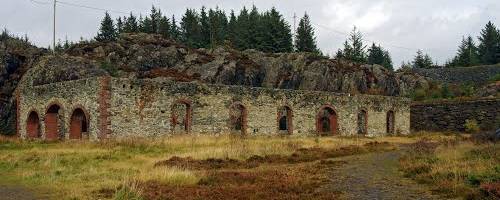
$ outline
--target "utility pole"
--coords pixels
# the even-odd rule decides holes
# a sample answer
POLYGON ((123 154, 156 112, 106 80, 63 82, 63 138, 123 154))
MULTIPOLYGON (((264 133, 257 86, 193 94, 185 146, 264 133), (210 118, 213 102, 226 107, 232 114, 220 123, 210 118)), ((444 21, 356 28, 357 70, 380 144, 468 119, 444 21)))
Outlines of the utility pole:
POLYGON ((57 0, 54 0, 53 5, 53 48, 52 46, 53 50, 54 55, 55 54, 56 38, 56 8, 57 0))

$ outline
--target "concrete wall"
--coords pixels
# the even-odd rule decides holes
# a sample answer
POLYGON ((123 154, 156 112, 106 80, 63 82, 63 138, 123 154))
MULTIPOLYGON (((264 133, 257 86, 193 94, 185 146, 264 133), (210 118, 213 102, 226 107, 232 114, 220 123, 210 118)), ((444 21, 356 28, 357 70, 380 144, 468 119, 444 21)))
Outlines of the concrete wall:
POLYGON ((467 101, 449 101, 429 103, 416 103, 411 106, 411 129, 417 131, 427 130, 428 131, 464 131, 465 129, 464 125, 466 120, 471 119, 477 120, 482 130, 495 130, 500 128, 500 99, 483 99, 485 100, 467 101))
POLYGON ((27 119, 31 111, 36 111, 40 119, 40 127, 43 140, 45 136, 45 127, 44 123, 48 107, 53 104, 58 104, 61 108, 59 114, 62 122, 60 127, 65 139, 69 138, 70 117, 75 108, 82 108, 86 113, 89 123, 89 134, 91 139, 132 137, 151 137, 170 134, 186 133, 197 134, 224 134, 237 131, 230 129, 230 107, 238 102, 246 108, 246 125, 244 129, 247 135, 261 134, 262 135, 284 133, 278 129, 278 111, 284 106, 288 106, 292 111, 293 135, 308 135, 317 133, 317 117, 321 107, 330 106, 335 110, 338 120, 338 133, 342 135, 355 135, 358 131, 358 112, 362 110, 367 111, 367 135, 373 136, 386 135, 387 131, 386 125, 387 113, 392 110, 395 114, 395 134, 409 134, 410 126, 410 108, 408 99, 391 97, 363 95, 354 96, 325 92, 253 88, 234 86, 208 85, 192 83, 180 83, 162 79, 119 79, 107 77, 101 77, 82 80, 62 82, 36 86, 24 86, 19 88, 18 109, 18 133, 21 137, 26 138, 27 119), (191 125, 187 132, 178 125, 174 129, 173 107, 176 102, 189 103, 189 108, 192 112, 188 120, 191 125))

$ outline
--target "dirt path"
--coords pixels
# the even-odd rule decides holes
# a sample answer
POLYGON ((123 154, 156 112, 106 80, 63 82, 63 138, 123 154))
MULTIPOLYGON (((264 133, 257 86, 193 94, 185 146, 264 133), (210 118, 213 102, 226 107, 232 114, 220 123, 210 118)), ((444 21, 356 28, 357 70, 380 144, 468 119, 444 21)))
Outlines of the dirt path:
POLYGON ((344 165, 333 169, 331 179, 333 183, 326 188, 340 193, 342 199, 422 199, 426 200, 441 199, 437 196, 431 194, 429 190, 425 186, 415 183, 410 180, 403 178, 401 174, 398 170, 398 160, 401 155, 400 151, 391 151, 393 152, 375 153, 347 157, 335 159, 348 162, 344 165))
POLYGON ((28 189, 23 187, 11 186, 0 185, 0 199, 5 200, 37 200, 41 198, 36 196, 35 196, 33 192, 32 191, 28 189))

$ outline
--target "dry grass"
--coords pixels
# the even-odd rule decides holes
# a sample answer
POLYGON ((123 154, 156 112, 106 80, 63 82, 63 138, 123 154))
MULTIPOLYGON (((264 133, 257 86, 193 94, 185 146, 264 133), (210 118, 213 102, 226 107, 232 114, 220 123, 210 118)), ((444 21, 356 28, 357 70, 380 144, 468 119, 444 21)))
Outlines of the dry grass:
MULTIPOLYGON (((121 187, 138 182, 155 181, 165 185, 182 186, 195 185, 208 174, 203 171, 195 171, 173 167, 154 168, 155 163, 175 156, 202 159, 214 158, 244 160, 254 156, 279 155, 288 156, 302 148, 312 148, 335 149, 350 146, 360 146, 372 142, 409 143, 417 141, 419 137, 350 138, 284 137, 250 137, 244 138, 227 136, 176 136, 157 139, 129 139, 96 143, 79 141, 71 141, 56 143, 49 143, 37 141, 30 142, 20 141, 9 138, 0 138, 0 174, 3 178, 0 183, 5 184, 20 184, 45 192, 71 199, 95 199, 98 191, 104 189, 115 188, 116 196, 129 195, 129 189, 135 187, 121 187)), ((431 136, 438 138, 447 136, 431 136)), ((102 198, 112 198, 108 196, 102 198)))
POLYGON ((469 199, 473 199, 494 198, 486 191, 482 191, 481 187, 491 184, 498 184, 500 181, 500 145, 493 143, 483 143, 479 144, 466 140, 461 139, 433 144, 428 141, 420 142, 411 148, 407 155, 401 159, 401 167, 407 176, 413 178, 419 182, 431 185, 435 191, 448 197, 461 197, 469 199))

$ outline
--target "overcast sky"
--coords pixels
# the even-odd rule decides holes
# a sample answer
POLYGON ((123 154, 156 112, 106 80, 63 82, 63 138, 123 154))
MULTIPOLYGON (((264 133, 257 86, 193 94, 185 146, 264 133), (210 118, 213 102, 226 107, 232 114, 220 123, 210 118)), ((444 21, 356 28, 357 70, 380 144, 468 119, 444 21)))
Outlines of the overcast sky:
MULTIPOLYGON (((261 10, 266 10, 274 6, 282 13, 292 26, 294 12, 300 17, 306 12, 309 14, 315 28, 318 44, 322 51, 333 55, 347 37, 342 33, 349 33, 355 25, 363 32, 367 43, 374 41, 380 44, 391 52, 395 65, 399 66, 402 61, 407 61, 412 59, 417 49, 422 49, 433 57, 435 61, 441 64, 454 55, 462 36, 471 35, 477 38, 480 30, 490 20, 500 25, 500 0, 494 0, 321 0, 256 0, 250 1, 234 0, 107 0, 60 0, 65 2, 112 10, 121 12, 148 13, 152 5, 156 5, 167 15, 175 15, 179 20, 186 8, 215 7, 217 6, 227 11, 233 9, 237 11, 243 6, 251 7, 253 3, 261 10)), ((39 46, 47 47, 52 41, 52 5, 35 3, 30 0, 0 0, 0 27, 5 27, 15 34, 26 35, 39 46)), ((97 28, 103 15, 103 11, 82 8, 60 4, 58 8, 58 20, 57 37, 61 39, 78 40, 82 37, 91 38, 96 34, 97 28)), ((113 18, 124 14, 112 12, 113 18)), ((36 0, 40 2, 50 2, 53 0, 36 0)))

